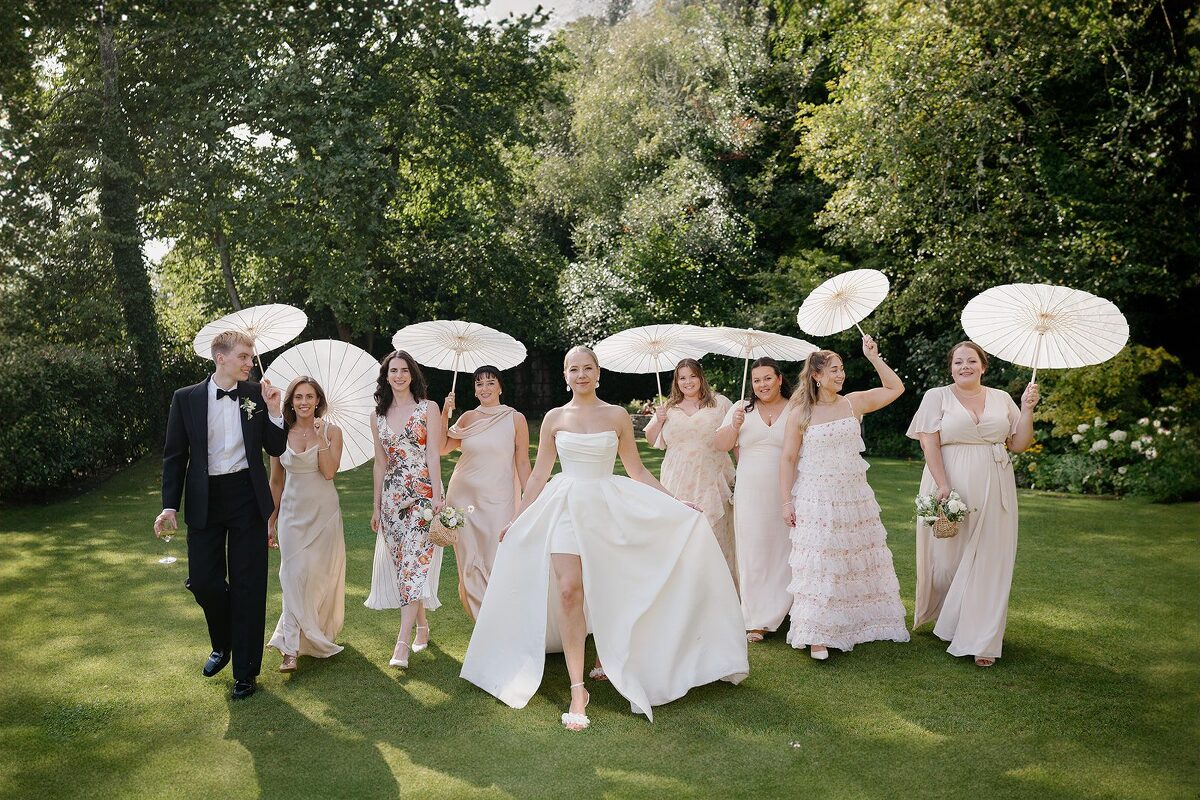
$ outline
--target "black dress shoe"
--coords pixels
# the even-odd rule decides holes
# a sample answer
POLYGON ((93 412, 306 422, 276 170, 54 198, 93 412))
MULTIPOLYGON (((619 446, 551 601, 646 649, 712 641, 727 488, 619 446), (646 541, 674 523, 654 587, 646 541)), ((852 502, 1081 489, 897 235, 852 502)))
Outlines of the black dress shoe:
POLYGON ((235 681, 232 692, 232 699, 243 699, 248 697, 255 693, 256 689, 256 684, 253 679, 248 681, 243 681, 239 680, 235 681))
POLYGON ((229 662, 231 657, 230 650, 222 651, 214 650, 210 655, 204 665, 202 672, 205 677, 212 677, 222 670, 229 662))

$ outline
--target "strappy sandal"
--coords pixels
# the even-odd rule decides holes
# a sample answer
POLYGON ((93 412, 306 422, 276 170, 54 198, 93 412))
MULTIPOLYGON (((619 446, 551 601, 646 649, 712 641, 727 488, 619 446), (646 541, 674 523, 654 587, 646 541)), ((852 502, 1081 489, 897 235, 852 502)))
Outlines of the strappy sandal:
POLYGON ((290 654, 283 654, 283 658, 278 670, 280 673, 291 673, 297 671, 297 656, 290 654))
POLYGON ((986 657, 975 657, 974 662, 977 667, 986 668, 993 666, 995 663, 995 659, 986 657))
POLYGON ((598 663, 589 673, 588 677, 594 680, 607 681, 608 677, 603 667, 603 665, 598 663))
POLYGON ((763 642, 765 631, 758 629, 747 631, 746 636, 747 643, 754 643, 763 642))
MULTIPOLYGON (((589 727, 590 721, 586 714, 582 713, 572 713, 569 711, 561 715, 561 723, 566 729, 574 731, 581 731, 589 727)), ((584 683, 579 683, 570 685, 571 689, 583 687, 584 683)), ((585 710, 590 700, 590 694, 585 691, 587 698, 584 704, 585 710)))
MULTIPOLYGON (((404 669, 409 666, 409 660, 407 657, 402 660, 394 657, 388 661, 389 666, 397 668, 404 669)), ((397 640, 397 647, 403 646, 408 649, 410 656, 412 649, 408 642, 397 640)))
MULTIPOLYGON (((421 652, 429 646, 429 641, 428 637, 426 642, 422 644, 419 644, 414 641, 411 647, 411 653, 421 652)), ((429 631, 429 626, 421 626, 415 626, 417 631, 424 630, 429 631)))

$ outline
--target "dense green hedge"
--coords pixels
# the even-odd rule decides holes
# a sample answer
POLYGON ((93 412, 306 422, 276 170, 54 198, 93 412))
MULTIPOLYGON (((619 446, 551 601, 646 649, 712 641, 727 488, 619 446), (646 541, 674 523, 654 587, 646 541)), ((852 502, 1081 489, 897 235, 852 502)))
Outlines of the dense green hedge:
POLYGON ((39 499, 114 466, 124 464, 147 451, 147 436, 142 403, 127 393, 135 391, 127 377, 132 355, 126 352, 58 348, 14 340, 0 346, 0 499, 39 499))

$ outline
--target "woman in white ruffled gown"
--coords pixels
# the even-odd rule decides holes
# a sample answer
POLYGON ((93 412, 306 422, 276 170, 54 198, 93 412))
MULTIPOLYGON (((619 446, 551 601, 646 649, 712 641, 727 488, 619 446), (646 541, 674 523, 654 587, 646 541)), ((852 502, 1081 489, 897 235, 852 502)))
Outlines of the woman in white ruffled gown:
POLYGON ((861 416, 888 406, 904 392, 903 382, 879 355, 875 341, 863 335, 863 353, 879 373, 881 387, 840 396, 845 377, 842 359, 827 349, 809 355, 792 398, 793 411, 787 423, 779 475, 781 494, 791 499, 783 504, 783 521, 792 528, 791 581, 788 588, 793 597, 787 641, 798 650, 809 646, 812 659, 827 660, 829 646, 847 652, 860 643, 879 640, 909 641, 904 608, 878 504, 865 475, 869 466, 860 454, 865 448, 861 434, 861 416))
POLYGON ((590 349, 578 347, 568 352, 563 373, 574 396, 569 403, 548 413, 543 422, 537 460, 516 519, 505 531, 460 675, 514 708, 523 708, 542 682, 546 652, 561 642, 571 682, 571 704, 561 723, 570 730, 586 729, 588 694, 584 688, 584 644, 589 627, 608 678, 636 712, 652 718, 652 707, 682 697, 690 688, 721 679, 737 683, 749 673, 738 597, 721 551, 703 514, 669 496, 640 461, 630 419, 623 409, 598 400, 599 364, 590 349), (631 479, 612 475, 617 454, 631 479), (549 481, 555 461, 561 455, 563 472, 549 481), (558 614, 549 613, 556 598, 558 614))

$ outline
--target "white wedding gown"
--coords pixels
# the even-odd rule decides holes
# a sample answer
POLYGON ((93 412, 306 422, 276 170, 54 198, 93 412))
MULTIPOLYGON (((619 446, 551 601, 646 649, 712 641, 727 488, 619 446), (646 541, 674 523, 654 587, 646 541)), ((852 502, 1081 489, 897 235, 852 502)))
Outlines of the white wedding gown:
POLYGON ((720 680, 738 683, 748 675, 747 648, 739 600, 727 565, 705 517, 652 487, 612 474, 619 440, 615 431, 587 434, 559 431, 555 439, 563 471, 549 482, 538 498, 512 525, 500 547, 460 675, 514 708, 523 708, 542 682, 546 651, 559 649, 552 599, 558 597, 550 553, 577 549, 582 565, 585 611, 600 659, 613 686, 630 702, 632 710, 652 718, 652 707, 678 699, 693 687, 720 680))

